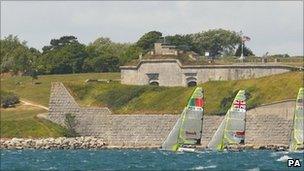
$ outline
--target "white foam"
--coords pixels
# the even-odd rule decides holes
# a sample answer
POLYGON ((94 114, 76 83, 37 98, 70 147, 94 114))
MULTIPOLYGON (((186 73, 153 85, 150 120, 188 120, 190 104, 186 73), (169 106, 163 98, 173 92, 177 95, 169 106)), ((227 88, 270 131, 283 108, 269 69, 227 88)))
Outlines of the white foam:
POLYGON ((272 157, 275 157, 281 154, 287 154, 290 152, 286 151, 280 151, 278 152, 273 152, 269 155, 272 157))
POLYGON ((209 165, 211 166, 199 166, 192 169, 197 170, 201 170, 214 168, 218 167, 215 165, 209 165))
POLYGON ((260 171, 259 167, 255 167, 257 168, 248 169, 247 171, 260 171))
POLYGON ((209 153, 209 151, 194 151, 194 153, 202 154, 207 153, 209 153))
POLYGON ((293 153, 304 153, 304 150, 299 150, 297 151, 293 151, 293 153))
POLYGON ((291 157, 287 155, 283 155, 283 156, 276 160, 279 161, 285 162, 289 159, 293 159, 291 157))

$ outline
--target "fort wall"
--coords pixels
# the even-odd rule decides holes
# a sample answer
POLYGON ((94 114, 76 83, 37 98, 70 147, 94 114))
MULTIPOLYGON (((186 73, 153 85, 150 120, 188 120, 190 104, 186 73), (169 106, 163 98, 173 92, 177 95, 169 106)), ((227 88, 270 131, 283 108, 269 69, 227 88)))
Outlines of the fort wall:
POLYGON ((121 84, 140 85, 145 85, 151 83, 151 77, 148 76, 156 73, 157 77, 152 78, 152 81, 157 81, 160 86, 187 86, 190 81, 195 81, 197 84, 206 82, 212 80, 236 80, 253 78, 257 78, 265 76, 283 73, 298 69, 295 67, 283 65, 268 65, 264 64, 254 65, 245 64, 233 65, 182 65, 178 60, 174 59, 152 59, 148 60, 143 60, 136 66, 121 66, 121 84))

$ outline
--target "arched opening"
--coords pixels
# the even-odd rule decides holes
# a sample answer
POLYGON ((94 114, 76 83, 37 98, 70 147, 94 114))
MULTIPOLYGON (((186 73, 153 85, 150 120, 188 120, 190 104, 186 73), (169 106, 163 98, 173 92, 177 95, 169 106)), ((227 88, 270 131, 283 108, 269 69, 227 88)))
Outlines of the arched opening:
POLYGON ((187 85, 188 87, 192 87, 197 86, 197 79, 194 77, 189 77, 185 80, 187 81, 187 85))
POLYGON ((152 81, 148 84, 150 85, 157 86, 159 86, 159 83, 156 81, 152 81))
POLYGON ((188 87, 193 87, 197 85, 197 82, 195 81, 191 81, 187 83, 188 87))

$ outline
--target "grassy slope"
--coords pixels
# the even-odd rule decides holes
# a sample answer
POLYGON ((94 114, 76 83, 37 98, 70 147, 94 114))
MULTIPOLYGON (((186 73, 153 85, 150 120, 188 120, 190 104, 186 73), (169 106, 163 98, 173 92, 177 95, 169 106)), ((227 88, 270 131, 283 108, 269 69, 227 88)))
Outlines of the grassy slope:
POLYGON ((15 108, 1 109, 1 128, 0 126, 1 137, 11 138, 12 137, 56 137, 63 136, 65 132, 65 129, 49 121, 42 119, 36 117, 37 114, 42 113, 46 113, 47 111, 36 107, 32 107, 28 106, 19 105, 15 108))
MULTIPOLYGON (((46 120, 40 119, 36 117, 37 114, 42 113, 48 112, 39 108, 19 105, 16 108, 4 109, 1 108, 1 137, 53 137, 64 136, 65 129, 57 125, 46 120)), ((21 99, 26 99, 41 105, 48 106, 51 83, 55 81, 68 82, 73 82, 78 84, 82 84, 87 79, 101 79, 105 78, 110 79, 116 79, 120 77, 120 73, 109 73, 105 74, 95 73, 91 73, 87 74, 76 74, 58 75, 54 75, 40 76, 36 82, 42 83, 33 85, 30 77, 22 77, 18 76, 14 77, 1 77, 1 90, 11 91, 19 95, 21 99), (16 83, 20 82, 20 84, 16 83)))
POLYGON ((37 84, 33 85, 30 77, 21 77, 21 76, 1 78, 1 89, 5 90, 6 91, 11 91, 15 93, 20 96, 21 100, 23 98, 41 105, 48 106, 49 100, 50 90, 51 86, 51 82, 55 82, 57 81, 62 82, 83 83, 87 79, 115 79, 120 78, 120 73, 88 73, 86 74, 71 74, 57 75, 53 75, 39 76, 39 79, 35 82, 39 82, 42 84, 37 84), (16 83, 20 82, 20 84, 16 83))
MULTIPOLYGON (((73 83, 68 83, 67 85, 75 97, 82 105, 89 106, 108 106, 116 113, 180 113, 185 105, 189 96, 194 88, 178 87, 169 88, 167 87, 139 86, 122 85, 117 83, 109 84, 93 84, 81 85, 73 83)), ((295 98, 298 90, 303 84, 303 73, 299 72, 292 72, 283 74, 270 76, 257 79, 242 80, 236 81, 214 81, 205 83, 201 85, 204 88, 206 96, 206 114, 220 114, 221 102, 223 98, 228 97, 236 91, 240 89, 245 89, 250 92, 251 96, 248 102, 248 106, 252 107, 281 100, 295 98)))

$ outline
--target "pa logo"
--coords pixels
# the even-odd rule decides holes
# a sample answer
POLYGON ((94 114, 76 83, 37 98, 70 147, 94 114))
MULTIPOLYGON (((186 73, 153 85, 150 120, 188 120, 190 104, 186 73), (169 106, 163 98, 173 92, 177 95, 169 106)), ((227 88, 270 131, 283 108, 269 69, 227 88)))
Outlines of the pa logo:
POLYGON ((301 167, 301 163, 299 159, 288 159, 287 162, 288 167, 301 167))

